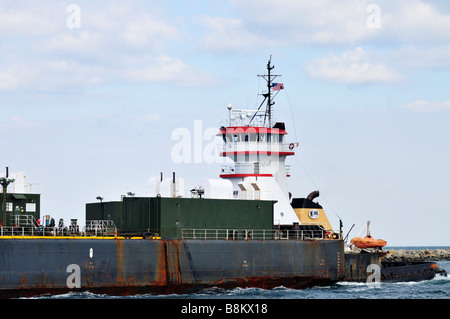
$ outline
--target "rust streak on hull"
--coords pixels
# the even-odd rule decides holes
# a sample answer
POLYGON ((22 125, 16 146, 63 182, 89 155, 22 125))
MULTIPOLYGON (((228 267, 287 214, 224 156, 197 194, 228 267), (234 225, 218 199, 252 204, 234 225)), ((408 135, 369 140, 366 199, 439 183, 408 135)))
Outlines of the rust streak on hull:
POLYGON ((0 296, 19 295, 56 294, 71 291, 87 290, 93 292, 121 295, 140 293, 189 293, 209 287, 233 288, 238 287, 257 287, 268 289, 280 286, 299 289, 316 285, 328 285, 341 279, 340 270, 343 266, 338 253, 343 251, 343 241, 257 241, 197 240, 109 240, 100 241, 84 240, 58 240, 44 239, 45 245, 36 245, 36 240, 25 241, 4 240, 0 241, 0 268, 5 275, 0 278, 0 296), (69 264, 80 265, 80 277, 81 288, 68 289, 66 281, 71 274, 66 271, 69 264), (16 269, 11 269, 10 264, 16 265, 16 269), (15 277, 9 273, 21 274, 15 277), (90 253, 92 248, 93 253, 91 258, 90 253))

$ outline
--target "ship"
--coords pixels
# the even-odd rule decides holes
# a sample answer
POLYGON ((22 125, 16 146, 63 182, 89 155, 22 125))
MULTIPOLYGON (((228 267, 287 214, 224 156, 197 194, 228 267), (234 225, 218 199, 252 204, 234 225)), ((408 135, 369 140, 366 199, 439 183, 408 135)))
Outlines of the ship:
POLYGON ((234 164, 221 166, 218 179, 206 179, 186 192, 184 179, 174 172, 167 178, 162 172, 150 179, 150 196, 141 197, 129 192, 116 201, 104 201, 99 195, 96 202, 86 203, 84 227, 80 227, 76 218, 69 222, 44 214, 41 221, 40 196, 32 185, 25 182, 25 174, 21 172, 10 175, 7 167, 5 177, 0 177, 2 208, 0 235, 0 298, 9 298, 86 291, 102 294, 115 295, 191 293, 214 287, 229 289, 255 287, 266 289, 281 287, 300 289, 316 286, 327 286, 344 281, 360 282, 428 280, 439 274, 447 275, 435 262, 383 262, 385 241, 366 238, 354 238, 361 248, 350 246, 343 237, 343 222, 339 220, 339 229, 334 229, 323 208, 317 201, 320 192, 316 189, 305 197, 293 197, 288 187, 287 179, 292 177, 285 159, 294 155, 299 142, 288 141, 285 123, 273 120, 272 109, 276 96, 285 86, 273 81, 281 76, 272 74, 273 67, 269 58, 266 74, 257 76, 264 78, 267 85, 261 104, 256 110, 238 109, 228 105, 228 123, 219 127, 217 135, 222 141, 220 156, 226 157, 234 164))
POLYGON ((96 202, 86 203, 84 228, 79 226, 76 218, 69 222, 47 215, 40 219, 40 196, 20 188, 8 193, 8 186, 25 184, 9 177, 8 170, 0 182, 3 187, 2 206, 2 224, 0 236, 0 297, 4 298, 84 291, 114 295, 188 293, 211 287, 227 288, 254 287, 269 289, 281 286, 298 289, 331 284, 341 281, 345 276, 344 244, 341 224, 338 230, 333 230, 326 216, 314 201, 315 192, 306 198, 296 198, 289 192, 287 180, 290 176, 286 162, 287 157, 295 155, 297 141, 288 141, 285 123, 274 121, 273 112, 274 98, 285 87, 278 80, 280 76, 272 73, 274 66, 269 58, 266 72, 260 76, 266 84, 259 107, 253 110, 235 108, 228 104, 228 122, 220 127, 217 134, 223 143, 220 155, 229 159, 234 164, 220 167, 219 178, 202 180, 201 186, 185 191, 184 179, 174 172, 167 177, 161 172, 152 179, 152 195, 139 197, 130 192, 116 201, 105 201, 99 196, 96 202))

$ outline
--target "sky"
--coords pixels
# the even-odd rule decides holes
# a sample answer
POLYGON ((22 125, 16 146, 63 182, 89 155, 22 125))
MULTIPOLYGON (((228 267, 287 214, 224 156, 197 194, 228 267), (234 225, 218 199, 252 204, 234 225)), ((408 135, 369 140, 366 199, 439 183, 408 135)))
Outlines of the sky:
POLYGON ((273 116, 286 123, 289 141, 300 142, 295 154, 287 159, 291 172, 289 187, 295 197, 305 197, 317 188, 320 192, 318 200, 337 230, 342 219, 344 235, 354 226, 348 237, 356 237, 369 220, 372 237, 385 239, 389 246, 450 246, 446 229, 450 224, 449 168, 450 138, 450 3, 430 0, 364 1, 235 0, 223 1, 16 1, 0 0, 0 175, 7 166, 10 172, 25 172, 27 182, 41 193, 41 214, 63 219, 77 218, 84 225, 85 204, 95 202, 98 195, 106 201, 118 200, 129 191, 141 196, 148 194, 149 179, 160 174, 184 177, 187 189, 198 186, 204 178, 218 178, 222 161, 210 159, 213 131, 221 126, 228 115, 227 104, 237 108, 255 108, 264 84, 256 75, 264 73, 269 57, 285 88, 276 97, 273 116), (174 159, 174 149, 180 141, 179 131, 189 133, 191 156, 181 162, 174 159))

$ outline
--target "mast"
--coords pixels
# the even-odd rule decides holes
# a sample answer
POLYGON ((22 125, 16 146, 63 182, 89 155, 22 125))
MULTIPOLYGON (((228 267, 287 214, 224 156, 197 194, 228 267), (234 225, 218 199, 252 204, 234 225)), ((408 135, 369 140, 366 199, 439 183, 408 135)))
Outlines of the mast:
POLYGON ((9 170, 7 166, 6 168, 6 177, 1 177, 0 180, 0 185, 2 186, 3 190, 3 196, 2 209, 2 213, 1 226, 6 226, 7 224, 6 202, 7 198, 7 188, 9 184, 15 181, 14 179, 9 179, 9 170))
POLYGON ((271 56, 267 64, 268 75, 267 82, 267 91, 268 97, 267 110, 269 121, 269 127, 271 124, 271 107, 274 103, 271 98, 272 94, 271 92, 272 82, 271 75, 271 71, 274 67, 275 66, 271 66, 271 56))
POLYGON ((275 103, 272 98, 272 90, 273 80, 280 75, 275 75, 271 74, 271 70, 275 68, 271 64, 271 56, 272 58, 271 54, 267 64, 267 75, 258 75, 258 77, 262 77, 266 80, 267 86, 267 92, 262 94, 263 97, 264 95, 264 101, 261 103, 260 108, 266 99, 267 99, 266 110, 264 118, 264 125, 266 121, 266 118, 268 118, 268 127, 271 127, 272 115, 272 107, 275 103))

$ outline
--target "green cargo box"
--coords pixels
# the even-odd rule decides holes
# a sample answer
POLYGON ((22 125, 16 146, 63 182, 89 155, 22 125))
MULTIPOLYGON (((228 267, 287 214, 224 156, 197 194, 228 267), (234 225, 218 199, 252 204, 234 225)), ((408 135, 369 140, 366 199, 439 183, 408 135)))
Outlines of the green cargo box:
POLYGON ((227 199, 185 198, 145 197, 123 197, 121 201, 90 203, 86 204, 86 221, 93 220, 112 220, 120 233, 132 234, 153 233, 165 238, 182 238, 182 230, 193 229, 240 229, 271 230, 273 226, 273 209, 274 201, 227 199))

